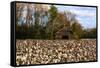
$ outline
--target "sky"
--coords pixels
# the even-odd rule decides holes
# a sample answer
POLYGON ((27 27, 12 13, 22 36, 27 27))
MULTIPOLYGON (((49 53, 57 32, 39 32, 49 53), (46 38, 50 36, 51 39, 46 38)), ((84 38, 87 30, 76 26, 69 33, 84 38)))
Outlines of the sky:
POLYGON ((89 7, 75 6, 66 6, 62 5, 64 6, 58 5, 56 5, 56 6, 58 10, 59 11, 63 12, 64 11, 69 11, 75 14, 76 14, 76 18, 83 27, 84 28, 95 28, 96 26, 96 7, 89 7))

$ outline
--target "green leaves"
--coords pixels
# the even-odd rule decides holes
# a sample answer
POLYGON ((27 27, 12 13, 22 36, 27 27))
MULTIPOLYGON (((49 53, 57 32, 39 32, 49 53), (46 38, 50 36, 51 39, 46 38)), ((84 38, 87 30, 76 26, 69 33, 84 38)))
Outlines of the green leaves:
POLYGON ((71 28, 74 36, 74 38, 79 39, 77 38, 81 38, 82 33, 83 29, 82 31, 82 26, 77 22, 76 21, 72 24, 71 28))
POLYGON ((57 14, 57 12, 58 12, 56 7, 52 5, 49 11, 50 17, 51 22, 52 21, 56 18, 57 14))

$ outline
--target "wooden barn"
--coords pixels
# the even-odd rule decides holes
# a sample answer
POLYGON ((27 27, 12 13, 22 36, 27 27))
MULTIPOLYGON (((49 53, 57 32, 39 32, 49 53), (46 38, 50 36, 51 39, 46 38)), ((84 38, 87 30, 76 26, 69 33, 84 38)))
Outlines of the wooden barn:
POLYGON ((72 35, 72 30, 68 28, 64 28, 60 29, 60 30, 56 32, 55 37, 55 39, 71 39, 72 38, 71 33, 72 35))

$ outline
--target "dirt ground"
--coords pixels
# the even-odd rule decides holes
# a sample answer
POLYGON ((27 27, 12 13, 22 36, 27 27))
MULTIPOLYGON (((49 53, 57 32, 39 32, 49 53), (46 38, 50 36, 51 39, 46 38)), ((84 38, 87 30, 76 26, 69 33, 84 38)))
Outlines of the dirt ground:
POLYGON ((95 61, 96 59, 96 40, 94 39, 90 39, 74 40, 35 40, 33 39, 19 40, 17 38, 16 43, 16 64, 19 65, 23 65, 38 64, 42 64, 57 63, 73 62, 86 61, 95 61))

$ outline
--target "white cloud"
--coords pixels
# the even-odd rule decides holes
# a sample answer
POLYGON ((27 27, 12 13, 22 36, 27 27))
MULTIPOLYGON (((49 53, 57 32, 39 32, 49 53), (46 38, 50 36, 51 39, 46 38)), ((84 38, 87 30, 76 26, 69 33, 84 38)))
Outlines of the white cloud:
POLYGON ((74 6, 59 6, 57 5, 58 10, 61 11, 70 11, 76 14, 76 15, 85 16, 96 16, 96 8, 92 7, 86 7, 74 6))
POLYGON ((76 14, 77 15, 82 16, 86 16, 91 17, 92 16, 96 16, 96 14, 97 13, 86 10, 69 10, 72 12, 76 14))

